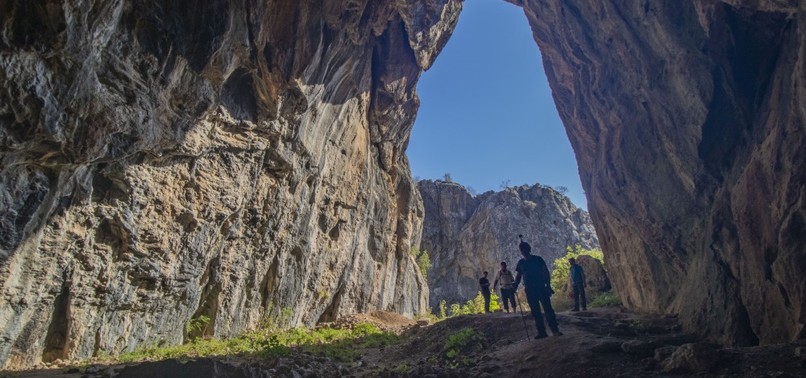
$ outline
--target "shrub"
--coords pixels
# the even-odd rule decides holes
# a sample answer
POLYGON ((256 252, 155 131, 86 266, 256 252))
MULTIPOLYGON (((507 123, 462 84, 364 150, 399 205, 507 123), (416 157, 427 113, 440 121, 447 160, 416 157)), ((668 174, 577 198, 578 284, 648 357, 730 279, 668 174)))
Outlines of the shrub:
POLYGON ((200 315, 198 318, 192 319, 186 324, 185 329, 187 335, 192 338, 195 338, 203 335, 204 331, 211 319, 204 315, 200 315))
POLYGON ((472 351, 478 349, 482 349, 485 341, 484 335, 476 331, 472 328, 466 327, 454 334, 449 336, 446 342, 444 349, 446 357, 452 359, 458 356, 460 353, 472 351))
POLYGON ((589 301, 588 306, 593 307, 613 306, 622 305, 620 300, 612 291, 608 291, 600 294, 595 297, 589 301))
MULTIPOLYGON (((439 320, 443 320, 447 318, 462 315, 468 315, 484 313, 484 298, 480 291, 479 291, 473 299, 469 300, 463 304, 455 303, 452 304, 448 307, 446 301, 442 300, 439 305, 439 314, 434 316, 439 320), (451 309, 448 315, 446 309, 451 309)), ((495 293, 491 293, 490 311, 496 311, 501 309, 500 302, 500 298, 495 293)))
POLYGON ((412 247, 411 252, 415 258, 419 269, 423 277, 423 278, 427 280, 427 274, 429 270, 430 270, 432 266, 429 255, 427 250, 420 251, 417 247, 412 247))

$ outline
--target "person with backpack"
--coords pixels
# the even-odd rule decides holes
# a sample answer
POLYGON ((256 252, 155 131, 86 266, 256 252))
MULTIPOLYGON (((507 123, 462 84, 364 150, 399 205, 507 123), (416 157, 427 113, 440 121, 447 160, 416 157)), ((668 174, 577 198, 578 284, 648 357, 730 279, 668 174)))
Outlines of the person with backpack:
POLYGON ((521 241, 519 245, 519 249, 523 257, 518 263, 516 267, 516 276, 514 285, 514 289, 517 290, 522 279, 523 280, 527 301, 534 317, 538 333, 535 339, 541 339, 547 337, 546 328, 543 315, 540 308, 541 304, 545 315, 545 320, 548 324, 548 326, 554 336, 561 336, 562 334, 559 329, 555 313, 552 307, 550 297, 555 292, 551 289, 550 282, 550 274, 546 264, 543 258, 539 256, 531 254, 531 246, 523 240, 520 234, 521 241))
POLYGON ((580 303, 581 305, 582 311, 586 311, 585 279, 584 271, 582 267, 576 263, 575 258, 571 258, 568 260, 570 264, 569 275, 572 286, 574 301, 574 307, 571 311, 580 311, 580 303))
POLYGON ((501 269, 496 276, 493 287, 495 291, 500 281, 501 285, 501 296, 504 308, 507 313, 509 312, 509 303, 512 306, 513 312, 517 312, 516 307, 514 285, 515 280, 513 274, 507 268, 506 262, 501 262, 501 269))

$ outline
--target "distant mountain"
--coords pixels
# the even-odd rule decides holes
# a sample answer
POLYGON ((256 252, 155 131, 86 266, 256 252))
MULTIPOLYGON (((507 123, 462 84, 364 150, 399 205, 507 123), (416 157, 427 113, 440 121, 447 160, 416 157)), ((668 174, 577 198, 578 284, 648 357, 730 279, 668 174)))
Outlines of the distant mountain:
POLYGON ((463 186, 454 182, 423 180, 417 185, 424 203, 425 215, 420 249, 429 251, 432 267, 428 274, 431 307, 435 309, 443 298, 449 303, 463 302, 474 297, 478 290, 478 279, 484 270, 488 271, 492 282, 501 261, 506 261, 512 269, 520 257, 517 246, 519 233, 523 235, 532 246, 533 252, 543 257, 551 265, 555 259, 565 254, 566 246, 581 245, 586 248, 599 248, 598 239, 587 212, 578 208, 565 196, 550 187, 539 185, 514 187, 498 192, 491 191, 474 196, 463 186))

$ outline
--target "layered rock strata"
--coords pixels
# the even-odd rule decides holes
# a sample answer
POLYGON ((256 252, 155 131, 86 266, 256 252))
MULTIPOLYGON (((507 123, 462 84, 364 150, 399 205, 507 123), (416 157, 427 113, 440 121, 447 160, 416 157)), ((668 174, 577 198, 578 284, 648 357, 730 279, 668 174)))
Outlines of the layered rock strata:
POLYGON ((679 314, 685 327, 724 343, 739 345, 764 344, 806 338, 806 114, 806 2, 791 0, 704 0, 628 1, 571 0, 565 1, 519 0, 533 29, 557 106, 576 155, 592 219, 600 236, 610 277, 624 304, 638 310, 679 314))
POLYGON ((566 254, 566 247, 578 245, 588 249, 599 247, 598 240, 587 212, 574 206, 569 199, 553 189, 539 185, 514 187, 498 192, 487 192, 477 196, 471 195, 466 188, 456 183, 441 181, 422 180, 417 184, 425 209, 421 249, 429 252, 432 268, 428 272, 431 308, 436 308, 443 299, 448 303, 463 303, 476 296, 479 290, 478 281, 484 271, 488 271, 491 284, 500 266, 500 262, 506 261, 512 271, 520 258, 518 234, 522 234, 530 242, 534 253, 540 255, 550 264, 557 258, 566 254))
POLYGON ((380 309, 414 315, 427 307, 426 285, 408 251, 419 242, 422 209, 403 154, 418 104, 414 88, 421 71, 429 67, 455 25, 462 1, 270 1, 82 0, 47 1, 12 0, 0 2, 0 299, 0 367, 28 366, 40 362, 122 352, 144 345, 179 343, 192 336, 229 336, 268 319, 310 325, 342 314, 380 309))

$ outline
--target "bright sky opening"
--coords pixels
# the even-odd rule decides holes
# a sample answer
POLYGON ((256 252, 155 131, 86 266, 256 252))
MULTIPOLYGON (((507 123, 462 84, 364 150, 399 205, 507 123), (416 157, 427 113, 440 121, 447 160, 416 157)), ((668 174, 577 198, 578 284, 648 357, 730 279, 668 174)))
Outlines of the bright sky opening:
POLYGON ((424 73, 418 84, 418 92, 421 103, 407 152, 411 165, 413 176, 423 179, 441 179, 448 172, 454 181, 481 193, 490 190, 501 190, 504 185, 540 184, 568 189, 566 194, 578 207, 587 208, 585 197, 580 183, 577 164, 565 131, 558 115, 544 71, 541 56, 525 16, 520 8, 499 0, 470 0, 465 2, 456 30, 430 70, 424 73))

